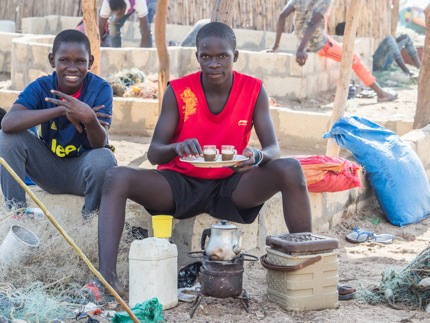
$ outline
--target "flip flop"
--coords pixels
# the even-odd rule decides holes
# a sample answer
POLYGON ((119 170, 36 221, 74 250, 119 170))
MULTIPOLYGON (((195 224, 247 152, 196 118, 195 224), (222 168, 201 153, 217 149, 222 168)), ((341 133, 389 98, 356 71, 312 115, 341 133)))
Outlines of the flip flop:
POLYGON ((346 240, 352 243, 374 242, 378 243, 389 244, 393 243, 394 240, 396 236, 391 234, 380 234, 378 235, 373 232, 369 231, 365 231, 364 229, 353 228, 352 232, 346 235, 346 240))
POLYGON ((85 285, 85 286, 80 289, 82 296, 89 300, 90 301, 99 305, 106 304, 115 300, 114 296, 106 293, 106 289, 105 288, 101 282, 97 280, 93 280, 85 285))
POLYGON ((339 285, 337 286, 338 294, 338 300, 342 301, 347 300, 355 299, 356 297, 356 289, 350 286, 346 285, 339 285))
POLYGON ((374 234, 371 240, 370 238, 369 241, 374 242, 386 244, 392 244, 396 236, 391 234, 382 234, 378 235, 374 234))
POLYGON ((377 93, 371 89, 364 89, 357 93, 356 93, 355 97, 358 98, 373 98, 377 96, 377 93))
POLYGON ((374 232, 363 230, 365 229, 353 228, 353 231, 346 235, 346 240, 352 243, 356 243, 356 244, 365 242, 369 240, 372 240, 374 235, 374 232))

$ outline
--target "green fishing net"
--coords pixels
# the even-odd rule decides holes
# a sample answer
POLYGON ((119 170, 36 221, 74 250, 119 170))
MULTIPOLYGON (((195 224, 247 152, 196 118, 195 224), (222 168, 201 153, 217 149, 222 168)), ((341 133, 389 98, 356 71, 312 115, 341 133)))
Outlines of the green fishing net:
POLYGON ((404 309, 425 310, 430 301, 430 285, 426 286, 422 283, 425 278, 430 278, 430 247, 423 251, 403 269, 399 271, 394 270, 390 270, 384 273, 379 286, 370 290, 365 290, 361 296, 367 302, 374 305, 385 304, 397 309, 404 309))

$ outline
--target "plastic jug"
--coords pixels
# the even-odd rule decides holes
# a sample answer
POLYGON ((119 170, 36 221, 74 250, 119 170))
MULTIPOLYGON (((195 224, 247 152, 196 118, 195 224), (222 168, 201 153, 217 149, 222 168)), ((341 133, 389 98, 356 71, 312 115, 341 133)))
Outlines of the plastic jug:
POLYGON ((134 240, 131 244, 129 254, 129 304, 131 308, 137 304, 156 297, 163 306, 163 309, 168 309, 176 306, 178 302, 177 295, 177 288, 178 284, 177 280, 178 270, 177 259, 178 253, 176 245, 171 243, 166 239, 152 237, 141 240, 134 240))

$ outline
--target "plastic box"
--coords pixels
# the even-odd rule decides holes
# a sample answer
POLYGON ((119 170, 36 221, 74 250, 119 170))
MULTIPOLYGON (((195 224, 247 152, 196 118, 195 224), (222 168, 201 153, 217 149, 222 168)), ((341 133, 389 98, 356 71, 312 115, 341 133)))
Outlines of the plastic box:
POLYGON ((267 293, 268 299, 280 305, 283 309, 297 311, 330 309, 338 307, 338 293, 337 289, 338 279, 338 253, 337 248, 338 244, 337 240, 320 236, 313 235, 309 233, 305 233, 305 239, 297 239, 297 233, 292 240, 285 236, 281 239, 287 242, 274 247, 270 246, 266 247, 267 255, 262 257, 266 265, 262 262, 263 266, 267 269, 267 282, 268 286, 267 293), (275 267, 272 269, 265 266, 275 267), (275 248, 282 249, 277 251, 275 248))

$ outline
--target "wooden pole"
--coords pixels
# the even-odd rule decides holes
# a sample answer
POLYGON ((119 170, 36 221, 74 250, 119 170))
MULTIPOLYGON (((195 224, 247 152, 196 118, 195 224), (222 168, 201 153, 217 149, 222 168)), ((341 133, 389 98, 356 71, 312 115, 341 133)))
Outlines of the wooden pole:
POLYGON ((91 68, 91 72, 98 75, 100 74, 100 37, 98 25, 97 13, 96 0, 82 0, 82 8, 84 20, 85 29, 85 33, 90 41, 91 48, 91 52, 94 57, 94 62, 91 68))
MULTIPOLYGON (((347 100, 349 86, 352 66, 352 62, 354 51, 354 44, 356 32, 358 24, 358 19, 363 0, 352 0, 347 13, 345 29, 342 48, 342 59, 340 65, 339 79, 338 79, 335 99, 330 124, 330 130, 336 121, 343 117, 347 100)), ((334 138, 329 138, 327 144, 326 155, 333 156, 339 156, 339 148, 334 138)))
POLYGON ((391 19, 391 35, 394 36, 396 35, 397 26, 399 17, 399 0, 392 0, 391 19))
POLYGON ((58 223, 49 211, 27 186, 18 176, 15 172, 6 161, 2 158, 0 158, 0 163, 10 174, 40 208, 44 213, 48 219, 60 233, 74 250, 76 251, 81 258, 87 265, 94 274, 103 284, 115 298, 126 311, 130 316, 135 323, 139 323, 140 322, 124 301, 97 270, 86 256, 74 242, 70 236, 67 233, 58 223))
MULTIPOLYGON (((418 89, 417 104, 416 111, 414 119, 413 128, 416 129, 421 128, 425 126, 430 123, 430 93, 429 89, 430 85, 430 28, 426 27, 425 40, 423 51, 422 62, 421 64, 418 82, 418 89)), ((425 22, 426 26, 430 26, 430 3, 425 10, 425 22)))
POLYGON ((230 26, 232 25, 233 9, 234 4, 234 0, 216 0, 215 7, 214 5, 214 9, 212 12, 211 21, 221 22, 226 24, 230 26))
POLYGON ((158 79, 159 99, 159 114, 161 111, 162 103, 162 99, 167 87, 167 83, 170 78, 170 60, 168 51, 167 47, 166 36, 167 14, 168 4, 168 0, 158 0, 156 11, 155 20, 154 26, 155 30, 154 34, 157 51, 159 62, 159 75, 158 79))

